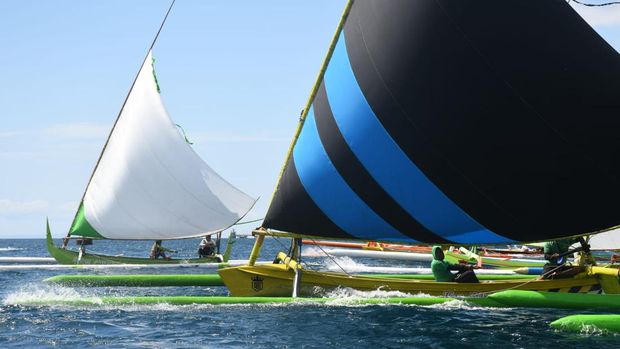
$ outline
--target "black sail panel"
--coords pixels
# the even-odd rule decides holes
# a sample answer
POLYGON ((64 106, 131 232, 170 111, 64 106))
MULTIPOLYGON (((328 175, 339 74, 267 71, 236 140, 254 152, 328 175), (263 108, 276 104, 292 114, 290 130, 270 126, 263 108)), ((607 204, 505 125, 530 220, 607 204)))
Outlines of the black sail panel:
POLYGON ((615 203, 620 193, 620 137, 613 135, 620 127, 620 56, 563 1, 355 0, 323 79, 274 197, 263 227, 304 234, 335 237, 344 235, 367 239, 429 242, 484 243, 543 240, 601 230, 620 224, 620 205, 615 203), (302 191, 284 190, 294 177, 302 191), (309 201, 322 215, 304 213, 309 201), (295 196, 299 191, 304 193, 299 201, 295 196))
POLYGON ((329 237, 349 239, 353 237, 342 230, 331 222, 308 195, 299 179, 293 158, 290 158, 280 183, 278 192, 279 200, 273 200, 271 204, 263 225, 271 228, 300 234, 324 236, 326 232, 329 237))

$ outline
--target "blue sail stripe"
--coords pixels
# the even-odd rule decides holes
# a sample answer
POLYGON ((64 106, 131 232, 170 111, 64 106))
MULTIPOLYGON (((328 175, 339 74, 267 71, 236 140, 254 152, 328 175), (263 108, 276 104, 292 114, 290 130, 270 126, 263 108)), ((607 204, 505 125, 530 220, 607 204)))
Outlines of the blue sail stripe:
POLYGON ((368 103, 356 80, 347 55, 344 36, 342 32, 325 75, 324 81, 333 115, 342 135, 353 152, 379 185, 415 219, 432 232, 448 240, 464 244, 482 241, 493 243, 511 242, 512 240, 493 233, 478 223, 453 202, 423 174, 421 170, 411 161, 385 129, 368 103))
POLYGON ((314 202, 331 221, 343 230, 351 235, 361 239, 376 240, 389 240, 417 242, 409 237, 403 235, 377 215, 348 185, 340 175, 329 158, 320 140, 314 114, 315 109, 311 108, 293 152, 293 156, 298 175, 304 188, 314 202))

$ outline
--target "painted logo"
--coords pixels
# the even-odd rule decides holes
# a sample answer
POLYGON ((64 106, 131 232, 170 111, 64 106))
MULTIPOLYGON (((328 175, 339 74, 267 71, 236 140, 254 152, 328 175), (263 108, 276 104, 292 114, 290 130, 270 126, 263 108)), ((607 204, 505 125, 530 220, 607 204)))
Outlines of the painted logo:
POLYGON ((252 278, 252 289, 257 292, 263 290, 263 284, 264 278, 257 276, 256 276, 252 278))

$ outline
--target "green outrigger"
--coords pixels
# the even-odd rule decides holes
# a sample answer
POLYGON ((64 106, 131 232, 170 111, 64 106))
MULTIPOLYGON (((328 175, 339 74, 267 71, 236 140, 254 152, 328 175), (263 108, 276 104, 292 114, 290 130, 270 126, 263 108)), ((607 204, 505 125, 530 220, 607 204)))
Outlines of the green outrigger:
POLYGON ((53 241, 48 222, 46 235, 47 247, 50 254, 59 264, 69 265, 82 264, 187 264, 218 263, 227 262, 229 258, 233 246, 236 241, 234 233, 228 238, 226 249, 223 255, 217 254, 213 256, 203 258, 181 259, 156 259, 135 257, 115 256, 82 252, 80 257, 80 252, 57 247, 53 241))

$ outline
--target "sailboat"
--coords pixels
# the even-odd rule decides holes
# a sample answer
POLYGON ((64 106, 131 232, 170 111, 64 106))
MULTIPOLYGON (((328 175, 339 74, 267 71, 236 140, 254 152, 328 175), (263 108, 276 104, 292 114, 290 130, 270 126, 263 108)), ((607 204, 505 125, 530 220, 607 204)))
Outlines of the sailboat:
POLYGON ((445 245, 495 245, 543 241, 598 233, 620 226, 619 206, 615 204, 620 194, 620 139, 615 135, 620 126, 620 60, 617 52, 564 1, 356 0, 348 1, 296 132, 266 216, 260 228, 247 266, 218 270, 232 296, 281 296, 316 294, 316 290, 349 287, 362 290, 392 290, 438 294, 481 294, 508 289, 579 293, 591 292, 620 293, 618 270, 584 263, 577 275, 564 279, 490 281, 471 284, 417 280, 380 279, 311 270, 300 265, 301 237, 309 237, 445 245), (280 253, 272 265, 254 265, 266 235, 292 238, 290 253, 280 253))
MULTIPOLYGON (((81 237, 83 242, 89 239, 141 240, 164 240, 192 238, 219 233, 237 223, 252 207, 256 200, 235 187, 219 175, 195 152, 169 116, 164 106, 153 64, 152 49, 174 3, 170 7, 147 53, 100 155, 99 159, 88 183, 67 237, 81 237)), ((223 256, 217 255, 212 257, 191 259, 157 259, 108 256, 86 253, 82 248, 77 252, 57 247, 53 244, 48 223, 47 232, 49 253, 60 263, 67 264, 82 263, 86 264, 137 263, 191 263, 222 262, 223 256)))

